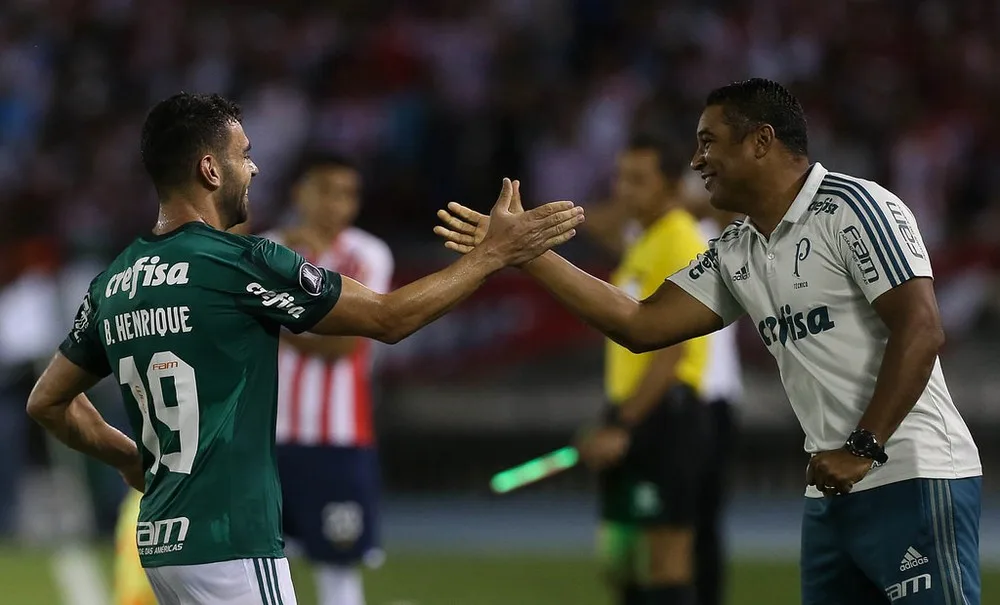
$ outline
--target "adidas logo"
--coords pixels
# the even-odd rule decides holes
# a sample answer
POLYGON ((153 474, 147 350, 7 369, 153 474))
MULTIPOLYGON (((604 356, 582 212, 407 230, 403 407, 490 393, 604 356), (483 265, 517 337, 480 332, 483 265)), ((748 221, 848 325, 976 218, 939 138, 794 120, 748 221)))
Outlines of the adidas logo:
POLYGON ((901 571, 906 571, 929 562, 928 558, 924 556, 911 546, 907 550, 901 562, 899 569, 901 571))
POLYGON ((745 265, 732 276, 733 281, 738 281, 747 280, 749 277, 748 267, 745 265))

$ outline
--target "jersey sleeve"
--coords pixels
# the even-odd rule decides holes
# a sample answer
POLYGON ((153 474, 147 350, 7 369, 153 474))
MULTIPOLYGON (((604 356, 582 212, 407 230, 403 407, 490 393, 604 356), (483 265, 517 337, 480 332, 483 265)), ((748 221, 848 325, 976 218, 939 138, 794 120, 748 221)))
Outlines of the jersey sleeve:
POLYGON ((881 193, 862 191, 863 195, 852 195, 848 203, 844 204, 843 215, 838 224, 837 242, 847 270, 868 301, 872 302, 887 291, 915 277, 933 277, 930 260, 913 215, 907 206, 894 196, 885 192, 881 193))
POLYGON ((91 282, 74 319, 72 328, 59 347, 59 351, 70 361, 90 373, 102 378, 110 374, 111 370, 104 347, 100 339, 98 320, 98 302, 100 298, 100 288, 102 273, 91 282))
POLYGON ((342 279, 340 274, 313 265, 291 249, 264 238, 254 238, 254 244, 242 254, 239 267, 245 285, 237 294, 238 305, 246 312, 256 317, 277 323, 297 334, 311 328, 335 306, 341 293, 342 279))
POLYGON ((717 240, 713 239, 709 243, 708 249, 696 255, 687 265, 667 278, 722 318, 724 325, 730 325, 746 312, 732 294, 727 283, 727 278, 721 271, 718 257, 717 240))

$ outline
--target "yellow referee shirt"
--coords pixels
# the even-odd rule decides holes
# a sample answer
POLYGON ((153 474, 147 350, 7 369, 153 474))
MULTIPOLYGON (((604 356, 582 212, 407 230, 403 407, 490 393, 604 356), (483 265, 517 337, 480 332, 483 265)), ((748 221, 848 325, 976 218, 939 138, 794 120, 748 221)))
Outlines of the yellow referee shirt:
POLYGON ((121 505, 115 534, 114 597, 114 605, 156 605, 157 602, 144 570, 141 566, 136 541, 136 528, 142 493, 130 489, 128 494, 121 505))
MULTIPOLYGON (((696 255, 705 251, 707 246, 694 217, 685 210, 675 209, 669 211, 646 230, 627 250, 621 263, 612 276, 612 283, 640 301, 653 294, 670 275, 687 266, 696 255)), ((609 340, 606 346, 605 385, 606 395, 612 403, 620 403, 632 395, 640 383, 655 352, 636 354, 609 340)), ((708 360, 708 337, 702 337, 677 345, 684 348, 676 372, 679 380, 700 391, 708 360)))

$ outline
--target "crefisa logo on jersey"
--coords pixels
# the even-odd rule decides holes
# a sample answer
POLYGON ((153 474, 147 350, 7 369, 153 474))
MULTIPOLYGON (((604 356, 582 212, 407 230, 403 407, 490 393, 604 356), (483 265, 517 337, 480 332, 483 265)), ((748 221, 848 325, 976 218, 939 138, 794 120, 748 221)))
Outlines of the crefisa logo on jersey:
POLYGON ((142 257, 136 260, 132 266, 111 276, 107 283, 105 297, 109 298, 121 292, 129 292, 129 299, 134 299, 139 287, 156 287, 164 284, 169 285, 183 285, 189 282, 188 274, 189 268, 189 262, 169 263, 160 263, 161 259, 158 255, 151 257, 142 257))
POLYGON ((710 249, 696 257, 697 264, 689 270, 689 277, 692 279, 697 279, 709 270, 718 270, 719 266, 718 257, 718 252, 714 249, 710 249))
POLYGON ((261 297, 263 306, 286 310, 289 315, 296 319, 300 318, 305 309, 301 306, 294 304, 295 300, 294 296, 284 292, 279 293, 269 290, 258 283, 252 282, 246 286, 246 292, 261 297))
POLYGON ((817 307, 806 312, 793 312, 789 304, 781 307, 778 317, 773 316, 767 317, 759 322, 758 331, 765 345, 769 346, 775 343, 780 343, 783 347, 789 338, 795 341, 830 330, 835 327, 835 322, 830 316, 829 308, 825 306, 817 307))

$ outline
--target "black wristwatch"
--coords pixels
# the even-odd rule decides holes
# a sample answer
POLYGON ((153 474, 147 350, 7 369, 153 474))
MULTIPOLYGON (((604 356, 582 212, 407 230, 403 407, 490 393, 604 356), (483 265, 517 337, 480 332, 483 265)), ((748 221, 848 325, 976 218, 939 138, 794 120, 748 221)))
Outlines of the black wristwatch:
POLYGON ((883 446, 878 441, 874 434, 870 431, 858 428, 852 432, 845 443, 844 448, 852 454, 859 457, 867 458, 873 460, 874 466, 881 466, 887 462, 888 457, 883 446))

